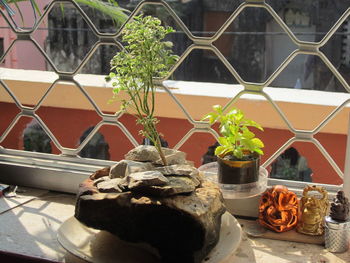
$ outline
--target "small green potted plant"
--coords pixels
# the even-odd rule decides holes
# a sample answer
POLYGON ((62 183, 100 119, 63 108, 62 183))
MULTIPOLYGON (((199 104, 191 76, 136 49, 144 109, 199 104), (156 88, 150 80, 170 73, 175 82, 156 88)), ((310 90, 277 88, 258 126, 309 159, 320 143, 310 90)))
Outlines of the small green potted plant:
POLYGON ((167 75, 172 65, 177 61, 178 57, 172 53, 172 42, 167 41, 163 41, 168 34, 174 32, 174 28, 162 26, 160 20, 151 16, 144 16, 140 15, 135 17, 131 22, 126 25, 122 33, 122 40, 125 44, 125 49, 116 54, 111 61, 111 71, 107 79, 112 81, 114 97, 110 101, 121 101, 121 109, 126 111, 131 108, 137 119, 137 123, 144 127, 139 133, 150 140, 156 148, 165 166, 167 163, 161 145, 160 135, 156 127, 158 120, 154 115, 155 107, 155 96, 156 86, 154 82, 154 78, 161 78, 167 75), (123 92, 127 95, 127 99, 120 99, 119 92, 123 92))
POLYGON ((219 131, 221 135, 218 139, 219 146, 215 150, 215 155, 217 156, 218 168, 218 182, 222 184, 244 184, 256 182, 259 178, 260 157, 263 153, 262 149, 264 145, 260 139, 256 138, 254 133, 250 129, 250 127, 254 127, 260 130, 264 130, 259 124, 252 120, 246 119, 243 112, 241 110, 234 108, 224 114, 222 107, 219 104, 212 107, 214 111, 206 115, 202 120, 208 120, 211 125, 219 121, 219 131))

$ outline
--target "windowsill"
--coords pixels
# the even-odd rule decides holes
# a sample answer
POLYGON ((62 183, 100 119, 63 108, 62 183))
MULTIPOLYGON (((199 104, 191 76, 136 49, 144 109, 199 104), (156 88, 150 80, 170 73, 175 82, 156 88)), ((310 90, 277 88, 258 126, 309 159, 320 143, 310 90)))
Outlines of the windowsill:
MULTIPOLYGON (((48 192, 40 191, 33 194, 33 199, 5 212, 0 213, 0 221, 2 226, 0 230, 0 235, 5 238, 0 239, 0 255, 8 253, 13 256, 15 254, 21 255, 22 262, 26 262, 22 256, 59 262, 80 263, 86 262, 65 251, 59 244, 57 240, 57 231, 62 223, 74 214, 74 206, 75 196, 71 195, 48 192)), ((224 262, 234 262, 238 263, 249 262, 300 262, 350 262, 350 253, 334 254, 325 251, 322 246, 284 241, 280 241, 261 238, 248 238, 244 233, 241 244, 232 257, 231 257, 224 262)), ((7 201, 16 202, 16 198, 8 200, 0 198, 0 204, 5 205, 7 201)), ((28 194, 33 190, 29 189, 28 194)))
POLYGON ((24 196, 32 196, 31 201, 24 202, 18 206, 0 214, 0 219, 1 225, 0 234, 3 238, 0 241, 0 260, 1 255, 16 258, 16 254, 21 256, 17 258, 18 262, 26 262, 26 257, 30 258, 47 260, 57 262, 62 262, 81 263, 85 262, 66 252, 59 244, 57 240, 57 230, 64 221, 73 215, 74 209, 75 195, 62 194, 40 190, 33 191, 33 189, 25 188, 27 192, 23 194, 19 194, 18 197, 9 199, 0 198, 0 202, 3 208, 7 204, 21 202, 17 200, 23 200, 24 196))

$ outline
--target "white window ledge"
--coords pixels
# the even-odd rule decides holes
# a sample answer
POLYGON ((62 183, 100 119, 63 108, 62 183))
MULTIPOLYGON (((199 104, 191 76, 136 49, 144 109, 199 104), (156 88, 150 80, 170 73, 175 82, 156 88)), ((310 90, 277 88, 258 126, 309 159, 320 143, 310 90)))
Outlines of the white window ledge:
MULTIPOLYGON (((311 90, 298 90, 282 88, 272 88, 268 87, 263 90, 273 99, 290 121, 293 127, 297 129, 312 130, 338 106, 350 99, 350 94, 344 93, 335 93, 311 90)), ((176 81, 166 81, 165 84, 182 103, 193 119, 198 120, 206 113, 211 110, 211 106, 217 104, 225 105, 232 98, 242 90, 241 85, 176 81)), ((0 78, 17 94, 21 93, 21 103, 34 105, 40 97, 58 77, 54 72, 23 70, 0 68, 0 78)), ((236 105, 266 128, 287 129, 287 125, 282 120, 270 103, 262 96, 246 94, 238 100, 236 105)), ((115 112, 119 110, 119 106, 115 104, 107 104, 112 95, 112 88, 109 82, 107 84, 103 75, 78 74, 74 77, 94 100, 100 109, 104 112, 115 112)), ((54 96, 49 96, 43 101, 43 106, 93 110, 92 106, 77 88, 72 88, 72 83, 60 82, 55 89, 54 96)), ((157 115, 163 117, 185 119, 185 114, 178 108, 173 100, 160 88, 157 93, 157 115)), ((320 131, 326 133, 347 134, 347 125, 350 109, 350 105, 346 105, 329 124, 320 131)), ((13 102, 3 89, 0 89, 0 101, 7 102, 13 102)))

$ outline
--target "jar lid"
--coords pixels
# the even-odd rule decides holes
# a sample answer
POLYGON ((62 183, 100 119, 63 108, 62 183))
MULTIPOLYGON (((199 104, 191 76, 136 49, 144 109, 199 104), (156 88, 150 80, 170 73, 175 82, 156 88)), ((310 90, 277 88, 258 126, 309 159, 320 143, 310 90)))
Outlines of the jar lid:
POLYGON ((350 227, 350 220, 346 221, 337 221, 333 219, 329 216, 326 216, 325 218, 326 226, 329 228, 337 230, 341 230, 346 229, 350 227))

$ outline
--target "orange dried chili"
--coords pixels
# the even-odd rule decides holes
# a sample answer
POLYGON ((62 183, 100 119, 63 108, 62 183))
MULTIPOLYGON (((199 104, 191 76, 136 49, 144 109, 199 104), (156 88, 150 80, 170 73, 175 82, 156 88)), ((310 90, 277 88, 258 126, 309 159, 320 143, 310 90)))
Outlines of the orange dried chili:
POLYGON ((269 189, 264 192, 261 197, 259 207, 259 223, 264 226, 274 231, 279 232, 284 232, 292 229, 297 225, 298 215, 298 200, 296 194, 288 190, 288 188, 281 185, 277 185, 269 189))

